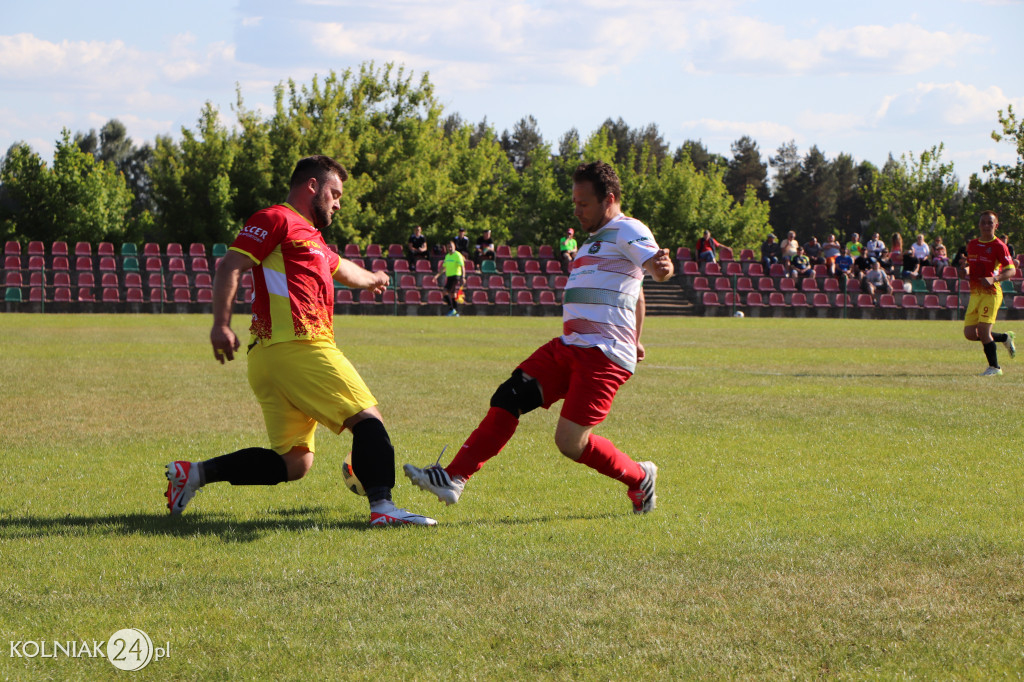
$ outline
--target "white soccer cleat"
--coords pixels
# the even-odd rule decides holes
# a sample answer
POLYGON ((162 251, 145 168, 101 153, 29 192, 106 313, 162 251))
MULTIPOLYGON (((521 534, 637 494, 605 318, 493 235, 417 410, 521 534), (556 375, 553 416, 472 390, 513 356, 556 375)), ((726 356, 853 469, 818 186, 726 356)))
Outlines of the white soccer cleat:
POLYGON ((171 515, 180 515, 200 488, 197 463, 185 461, 177 461, 167 464, 165 474, 168 480, 168 487, 165 495, 167 499, 167 506, 171 515))
POLYGON ((646 461, 637 463, 645 472, 645 478, 640 482, 638 490, 629 490, 627 493, 633 505, 633 510, 635 514, 643 514, 652 511, 656 506, 656 494, 655 494, 657 471, 657 466, 652 462, 646 461))
POLYGON ((440 501, 448 505, 457 503, 463 491, 467 479, 460 477, 451 478, 442 466, 435 464, 421 469, 410 464, 404 464, 403 470, 412 483, 423 490, 436 495, 440 501))
POLYGON ((1011 359, 1014 359, 1016 354, 1015 339, 1016 333, 1011 331, 1005 333, 1007 337, 1003 344, 1008 352, 1011 359))
POLYGON ((1001 368, 993 367, 990 366, 983 372, 978 376, 1001 376, 1003 373, 1001 368))
POLYGON ((410 512, 407 510, 396 507, 393 503, 378 511, 371 511, 370 522, 370 527, 383 527, 407 525, 433 526, 437 525, 437 521, 431 518, 410 512))

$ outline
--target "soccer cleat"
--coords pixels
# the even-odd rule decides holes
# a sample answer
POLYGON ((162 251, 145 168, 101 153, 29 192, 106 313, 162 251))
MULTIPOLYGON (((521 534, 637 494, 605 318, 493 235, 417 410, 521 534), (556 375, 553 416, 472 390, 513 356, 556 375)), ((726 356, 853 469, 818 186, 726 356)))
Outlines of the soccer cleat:
POLYGON ((411 525, 432 526, 437 525, 437 520, 417 514, 390 504, 388 508, 383 511, 371 511, 370 520, 370 527, 383 527, 407 525, 411 525))
POLYGON ((449 310, 449 312, 444 316, 453 317, 458 317, 459 315, 458 311, 453 310, 449 310))
POLYGON ((167 506, 171 515, 180 515, 200 488, 197 463, 185 461, 175 461, 166 465, 166 476, 168 480, 168 487, 165 495, 167 499, 167 506))
POLYGON ((655 492, 657 472, 657 466, 652 462, 647 461, 637 463, 645 472, 645 478, 640 482, 638 490, 629 490, 627 493, 633 504, 633 510, 635 514, 641 514, 650 512, 656 507, 656 496, 655 492))
POLYGON ((467 479, 460 477, 451 478, 442 466, 435 464, 421 469, 410 464, 404 464, 403 470, 412 483, 418 487, 437 496, 440 501, 448 505, 457 503, 463 491, 467 479))
POLYGON ((1015 332, 1011 331, 1005 333, 1007 337, 1003 344, 1008 352, 1011 359, 1015 358, 1016 353, 1015 340, 1015 332))
POLYGON ((1001 368, 995 367, 990 366, 983 372, 978 376, 1001 376, 1003 373, 1001 368))

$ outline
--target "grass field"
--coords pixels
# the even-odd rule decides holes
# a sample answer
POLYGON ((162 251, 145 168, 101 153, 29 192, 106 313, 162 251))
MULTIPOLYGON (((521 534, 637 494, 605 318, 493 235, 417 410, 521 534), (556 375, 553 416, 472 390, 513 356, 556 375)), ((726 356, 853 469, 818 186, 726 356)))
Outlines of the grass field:
MULTIPOLYGON (((174 458, 198 459, 265 442, 262 420, 246 380, 244 360, 222 368, 211 359, 206 316, 69 316, 0 314, 0 432, 5 490, 0 505, 0 675, 4 679, 103 679, 126 675, 102 659, 10 657, 7 641, 105 640, 120 628, 142 628, 171 654, 135 674, 139 679, 510 679, 867 678, 974 679, 1024 675, 1024 471, 1018 408, 1024 385, 1024 357, 1012 363, 1000 346, 1005 377, 979 378, 984 362, 980 346, 963 341, 959 323, 773 319, 649 319, 645 335, 648 357, 599 431, 632 455, 659 464, 659 508, 649 516, 633 516, 623 487, 561 457, 551 442, 557 413, 530 413, 509 446, 470 482, 460 504, 446 508, 399 477, 396 502, 440 519, 437 529, 368 530, 366 503, 340 486, 341 464, 351 439, 319 430, 317 463, 304 481, 268 488, 212 486, 201 492, 181 519, 165 516, 162 466, 174 458)), ((447 444, 446 461, 484 414, 490 394, 520 359, 559 331, 555 318, 337 318, 338 341, 380 399, 399 462, 430 463, 447 444)))

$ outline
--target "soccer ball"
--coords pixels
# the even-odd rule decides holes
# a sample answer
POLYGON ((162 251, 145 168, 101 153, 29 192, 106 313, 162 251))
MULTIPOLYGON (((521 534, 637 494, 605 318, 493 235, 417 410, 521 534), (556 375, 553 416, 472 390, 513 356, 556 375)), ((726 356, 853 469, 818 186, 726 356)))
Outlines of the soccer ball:
POLYGON ((734 312, 733 317, 738 318, 742 318, 745 316, 743 312, 738 310, 734 312))
POLYGON ((350 452, 346 457, 343 463, 343 476, 346 487, 352 492, 361 496, 365 496, 366 494, 364 487, 354 473, 352 466, 352 453, 350 452))
POLYGON ((906 293, 910 293, 913 291, 913 287, 911 283, 906 281, 903 285, 903 291, 906 293))

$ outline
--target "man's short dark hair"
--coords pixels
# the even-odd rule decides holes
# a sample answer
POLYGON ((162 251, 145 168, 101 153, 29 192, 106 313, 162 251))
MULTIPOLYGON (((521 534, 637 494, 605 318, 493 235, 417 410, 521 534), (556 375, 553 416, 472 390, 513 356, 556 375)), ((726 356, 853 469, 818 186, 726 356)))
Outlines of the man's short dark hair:
POLYGON ((297 163, 290 180, 290 187, 294 188, 307 182, 314 177, 320 185, 325 184, 329 175, 336 174, 342 182, 348 181, 348 173, 343 166, 330 157, 323 155, 314 155, 302 159, 297 163))
POLYGON ((622 194, 620 181, 613 167, 602 161, 596 161, 589 164, 580 164, 573 174, 573 182, 577 183, 587 181, 591 183, 598 197, 601 201, 610 194, 621 202, 622 194))

